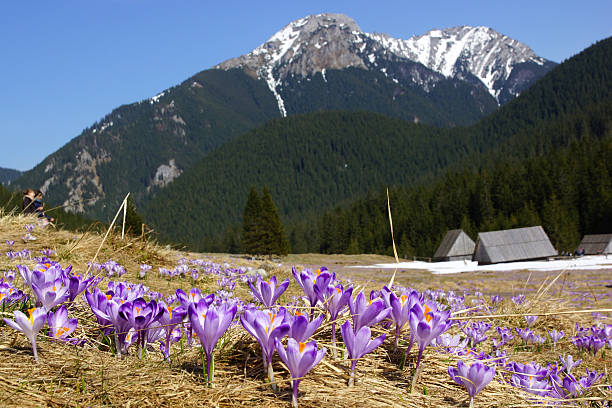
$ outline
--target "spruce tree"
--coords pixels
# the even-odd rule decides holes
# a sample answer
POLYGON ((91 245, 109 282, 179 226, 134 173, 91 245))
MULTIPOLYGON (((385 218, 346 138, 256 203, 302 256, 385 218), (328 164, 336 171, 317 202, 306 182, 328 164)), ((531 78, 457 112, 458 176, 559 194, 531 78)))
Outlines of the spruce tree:
POLYGON ((242 242, 242 248, 245 253, 254 254, 263 254, 264 252, 262 230, 263 227, 261 223, 262 211, 262 200, 254 187, 252 186, 246 203, 243 215, 242 242))
POLYGON ((143 219, 138 212, 130 194, 128 198, 127 203, 125 223, 126 232, 135 235, 140 235, 144 223, 143 219))
POLYGON ((271 254, 286 255, 289 251, 289 243, 284 233, 284 229, 278 213, 278 209, 274 203, 268 188, 264 186, 262 198, 262 215, 261 219, 262 235, 262 246, 263 244, 265 254, 271 254))

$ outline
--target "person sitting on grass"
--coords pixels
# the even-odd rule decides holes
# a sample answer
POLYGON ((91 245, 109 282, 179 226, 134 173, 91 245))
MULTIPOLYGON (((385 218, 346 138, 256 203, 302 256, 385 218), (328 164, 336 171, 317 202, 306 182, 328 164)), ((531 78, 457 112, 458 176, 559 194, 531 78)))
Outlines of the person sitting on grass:
POLYGON ((43 222, 45 225, 50 222, 54 222, 54 218, 51 217, 47 215, 43 212, 43 204, 42 199, 43 195, 41 191, 39 190, 38 190, 35 192, 35 196, 33 204, 35 211, 38 215, 39 218, 43 218, 43 222))
POLYGON ((36 209, 34 205, 34 202, 36 195, 35 191, 32 189, 27 189, 23 191, 23 195, 22 210, 24 214, 32 214, 36 213, 36 209))

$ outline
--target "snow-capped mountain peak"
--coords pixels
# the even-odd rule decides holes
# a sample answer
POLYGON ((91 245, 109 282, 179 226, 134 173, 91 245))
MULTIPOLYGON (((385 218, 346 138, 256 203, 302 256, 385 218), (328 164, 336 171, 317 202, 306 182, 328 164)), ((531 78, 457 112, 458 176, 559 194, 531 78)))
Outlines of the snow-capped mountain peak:
POLYGON ((445 77, 463 79, 467 76, 472 76, 481 82, 492 96, 499 102, 501 93, 505 91, 511 97, 517 96, 521 87, 515 83, 511 86, 506 84, 517 64, 532 63, 541 66, 550 62, 536 55, 528 46, 484 26, 473 27, 465 26, 432 30, 420 36, 414 36, 406 40, 393 38, 385 34, 363 32, 354 20, 342 14, 319 14, 305 17, 292 22, 273 35, 270 39, 248 54, 224 62, 214 67, 220 69, 241 68, 266 81, 277 99, 282 116, 287 114, 280 92, 285 78, 290 75, 312 76, 327 69, 342 69, 350 67, 379 70, 388 76, 379 60, 391 58, 416 62, 445 77))

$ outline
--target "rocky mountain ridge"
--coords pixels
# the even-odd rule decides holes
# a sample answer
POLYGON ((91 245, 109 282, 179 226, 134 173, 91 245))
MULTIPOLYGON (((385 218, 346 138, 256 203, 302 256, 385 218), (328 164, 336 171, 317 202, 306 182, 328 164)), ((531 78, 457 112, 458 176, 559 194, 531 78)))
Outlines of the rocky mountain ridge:
MULTIPOLYGON (((440 30, 431 30, 423 35, 412 37, 406 40, 393 38, 385 34, 363 32, 354 20, 342 14, 320 14, 305 17, 292 22, 276 33, 267 41, 248 54, 219 63, 215 68, 222 69, 240 68, 260 79, 265 79, 271 91, 276 97, 281 115, 286 116, 287 112, 281 90, 289 77, 298 76, 305 78, 320 74, 325 77, 326 70, 354 67, 370 70, 379 70, 388 76, 383 61, 401 59, 419 63, 433 71, 426 76, 416 74, 412 80, 427 90, 442 78, 455 78, 482 84, 498 103, 502 104, 515 97, 542 71, 548 71, 555 63, 537 56, 528 46, 486 27, 461 26, 440 30)), ((392 77, 396 82, 401 79, 392 77)))

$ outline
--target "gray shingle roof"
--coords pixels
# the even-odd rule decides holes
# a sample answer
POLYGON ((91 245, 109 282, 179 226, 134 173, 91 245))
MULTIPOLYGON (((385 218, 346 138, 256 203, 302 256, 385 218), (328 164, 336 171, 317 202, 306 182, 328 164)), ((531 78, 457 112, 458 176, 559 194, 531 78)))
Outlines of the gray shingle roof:
POLYGON ((474 260, 484 264, 506 262, 544 258, 557 255, 556 251, 545 232, 541 226, 531 227, 480 233, 474 254, 474 260))
POLYGON ((584 249, 586 255, 605 254, 612 253, 612 234, 595 234, 591 235, 585 235, 579 246, 579 250, 580 248, 584 249))
POLYGON ((452 257, 471 256, 473 253, 475 245, 474 241, 461 229, 457 229, 448 231, 443 239, 434 256, 434 260, 448 258, 452 257))

